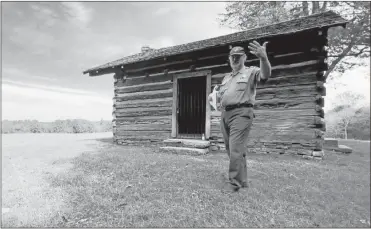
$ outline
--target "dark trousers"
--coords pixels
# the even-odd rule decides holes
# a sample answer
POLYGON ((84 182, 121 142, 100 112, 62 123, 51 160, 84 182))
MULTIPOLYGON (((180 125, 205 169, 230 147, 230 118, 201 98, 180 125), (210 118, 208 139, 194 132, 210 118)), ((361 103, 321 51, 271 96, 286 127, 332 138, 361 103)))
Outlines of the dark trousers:
POLYGON ((220 122, 221 126, 221 130, 224 139, 226 150, 228 154, 230 160, 229 169, 229 182, 233 185, 240 187, 247 183, 247 173, 246 158, 245 158, 247 149, 246 148, 247 139, 251 128, 254 116, 253 108, 237 108, 232 110, 222 112, 220 122))

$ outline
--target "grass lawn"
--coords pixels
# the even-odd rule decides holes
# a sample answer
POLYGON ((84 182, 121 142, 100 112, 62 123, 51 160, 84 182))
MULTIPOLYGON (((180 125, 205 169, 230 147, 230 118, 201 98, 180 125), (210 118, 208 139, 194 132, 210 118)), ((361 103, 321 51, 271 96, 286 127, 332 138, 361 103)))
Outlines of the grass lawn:
POLYGON ((235 194, 223 194, 220 190, 221 183, 220 174, 226 174, 229 160, 225 154, 219 153, 196 157, 158 153, 148 147, 117 146, 108 142, 96 153, 87 153, 74 159, 72 169, 48 178, 53 187, 64 189, 68 196, 66 200, 70 210, 55 216, 47 226, 70 227, 370 227, 370 142, 347 141, 339 143, 353 147, 353 153, 348 155, 328 152, 324 161, 315 161, 280 155, 249 155, 247 161, 249 177, 251 184, 250 188, 235 194))

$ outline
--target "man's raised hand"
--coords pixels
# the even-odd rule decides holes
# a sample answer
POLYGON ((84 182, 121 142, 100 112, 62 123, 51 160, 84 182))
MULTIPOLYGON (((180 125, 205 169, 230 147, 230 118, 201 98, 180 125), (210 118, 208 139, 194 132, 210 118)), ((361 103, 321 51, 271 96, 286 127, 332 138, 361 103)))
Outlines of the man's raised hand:
POLYGON ((250 53, 254 54, 256 56, 260 59, 267 59, 266 46, 268 42, 264 42, 262 46, 256 41, 251 42, 248 47, 250 49, 250 53))

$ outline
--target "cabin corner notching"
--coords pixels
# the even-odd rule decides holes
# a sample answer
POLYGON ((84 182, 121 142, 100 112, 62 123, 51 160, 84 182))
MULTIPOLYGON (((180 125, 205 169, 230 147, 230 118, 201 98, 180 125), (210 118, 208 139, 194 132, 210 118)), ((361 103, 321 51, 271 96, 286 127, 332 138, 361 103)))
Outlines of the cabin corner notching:
MULTIPOLYGON (((247 48, 249 42, 256 40, 261 43, 268 41, 267 51, 272 67, 272 76, 266 83, 258 85, 255 108, 256 117, 250 133, 248 147, 253 151, 275 153, 288 153, 312 156, 314 151, 321 151, 323 146, 325 127, 323 106, 326 93, 324 74, 328 67, 326 61, 327 30, 331 27, 344 25, 347 21, 331 11, 323 13, 220 37, 162 49, 149 49, 144 53, 131 56, 85 71, 92 76, 103 74, 115 73, 114 89, 115 93, 113 113, 113 131, 115 141, 119 144, 153 142, 161 142, 170 138, 182 138, 201 139, 202 133, 215 150, 224 146, 220 126, 220 112, 211 110, 207 97, 215 85, 220 84, 225 74, 231 71, 227 62, 229 46, 241 46, 247 48)), ((259 61, 249 54, 246 66, 259 66, 259 61)))

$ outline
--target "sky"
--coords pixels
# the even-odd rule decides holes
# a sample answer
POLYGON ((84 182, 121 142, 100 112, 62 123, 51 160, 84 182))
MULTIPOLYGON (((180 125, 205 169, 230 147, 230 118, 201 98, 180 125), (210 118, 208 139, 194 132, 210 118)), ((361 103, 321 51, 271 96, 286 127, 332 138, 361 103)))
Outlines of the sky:
MULTIPOLYGON (((113 74, 91 77, 81 74, 84 70, 130 55, 140 52, 141 46, 148 45, 153 48, 161 48, 209 38, 236 32, 235 30, 220 26, 217 19, 219 14, 224 12, 225 2, 64 2, 2 2, 2 120, 11 120, 34 119, 41 121, 52 121, 58 119, 68 119, 81 118, 89 120, 112 120, 113 90, 113 74)), ((361 69, 356 69, 355 75, 360 73, 361 69)), ((349 89, 354 90, 355 84, 349 89)), ((369 96, 369 87, 367 92, 369 96)))
POLYGON ((325 85, 326 89, 325 104, 324 108, 325 112, 330 110, 336 106, 337 102, 337 97, 341 94, 348 91, 352 92, 353 94, 357 94, 361 95, 362 99, 358 101, 356 105, 363 106, 370 106, 370 67, 369 63, 365 63, 365 65, 345 72, 341 77, 336 77, 336 80, 328 81, 325 85))

